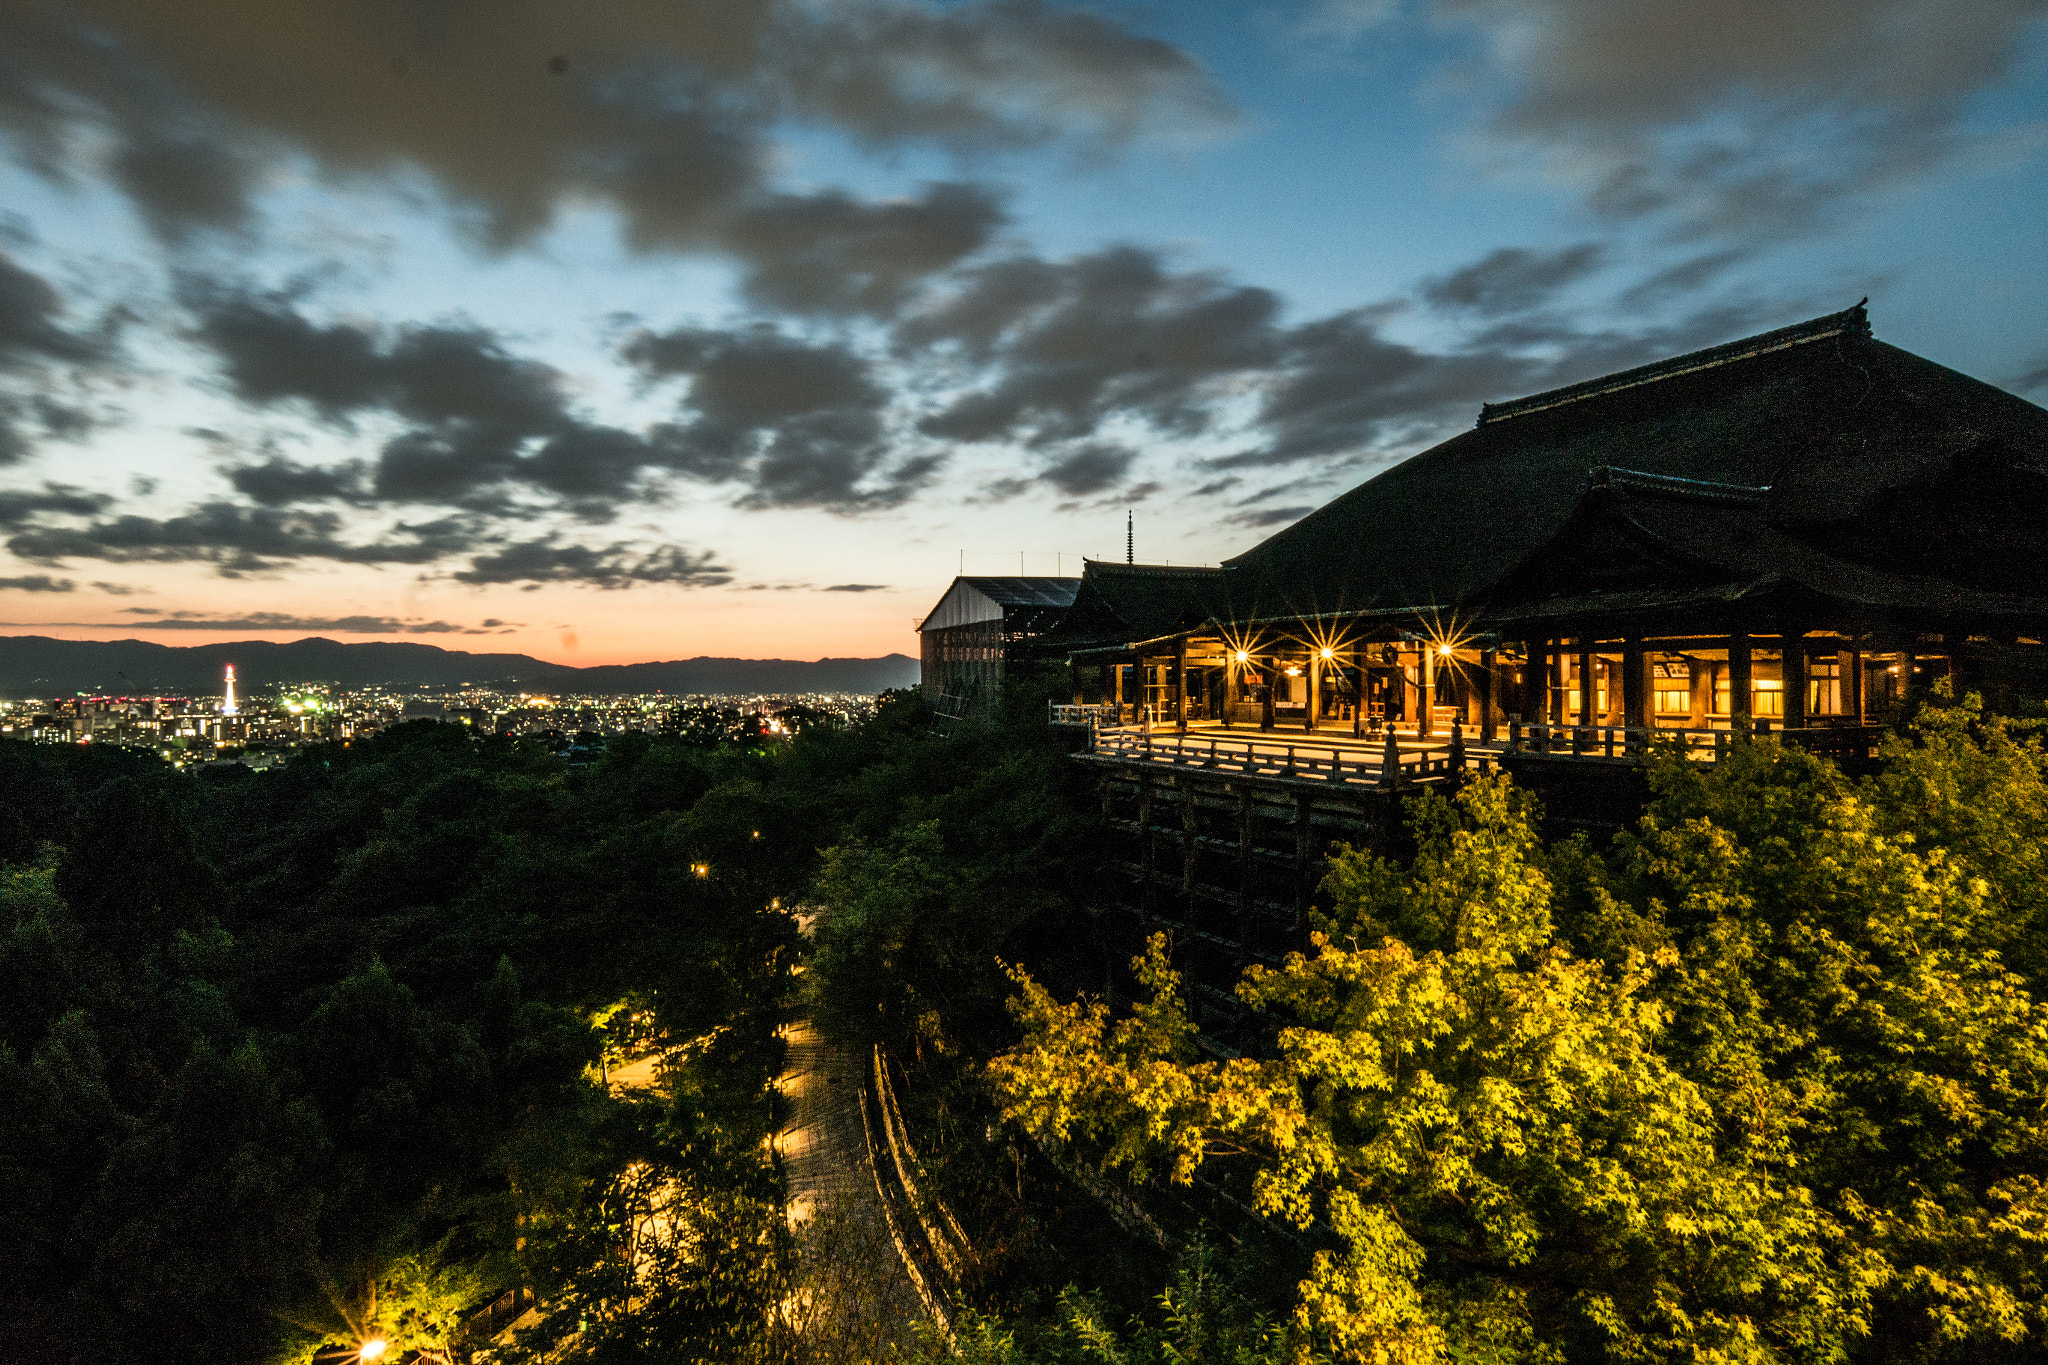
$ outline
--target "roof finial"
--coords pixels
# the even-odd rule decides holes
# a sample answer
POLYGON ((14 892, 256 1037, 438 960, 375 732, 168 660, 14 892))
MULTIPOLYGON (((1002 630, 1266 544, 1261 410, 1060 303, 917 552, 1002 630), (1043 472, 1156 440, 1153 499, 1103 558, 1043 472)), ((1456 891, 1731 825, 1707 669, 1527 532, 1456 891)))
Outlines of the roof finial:
POLYGON ((1127 549, 1126 560, 1127 564, 1134 563, 1134 512, 1127 510, 1127 549))

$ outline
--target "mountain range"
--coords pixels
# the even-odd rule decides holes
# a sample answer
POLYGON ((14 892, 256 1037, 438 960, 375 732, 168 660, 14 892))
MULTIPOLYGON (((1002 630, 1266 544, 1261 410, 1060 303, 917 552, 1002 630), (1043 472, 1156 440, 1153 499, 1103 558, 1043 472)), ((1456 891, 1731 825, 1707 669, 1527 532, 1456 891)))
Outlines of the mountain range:
POLYGON ((286 643, 255 640, 181 647, 140 640, 79 641, 36 636, 0 636, 0 696, 45 697, 83 693, 99 695, 219 694, 226 665, 234 664, 241 691, 253 694, 274 685, 322 682, 347 687, 378 685, 518 685, 527 689, 599 694, 871 693, 913 685, 919 677, 919 661, 904 655, 800 661, 700 657, 684 660, 586 667, 556 664, 521 654, 462 652, 419 643, 383 642, 342 643, 317 636, 286 643))

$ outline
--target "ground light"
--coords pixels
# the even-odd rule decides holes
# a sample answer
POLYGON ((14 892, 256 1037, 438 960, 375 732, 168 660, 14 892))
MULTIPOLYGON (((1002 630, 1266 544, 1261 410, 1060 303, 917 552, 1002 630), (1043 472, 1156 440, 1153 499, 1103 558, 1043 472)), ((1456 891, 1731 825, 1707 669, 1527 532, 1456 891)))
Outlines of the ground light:
POLYGON ((361 1344, 358 1353, 359 1359, 369 1365, 381 1359, 386 1353, 389 1344, 384 1338, 374 1338, 361 1344))

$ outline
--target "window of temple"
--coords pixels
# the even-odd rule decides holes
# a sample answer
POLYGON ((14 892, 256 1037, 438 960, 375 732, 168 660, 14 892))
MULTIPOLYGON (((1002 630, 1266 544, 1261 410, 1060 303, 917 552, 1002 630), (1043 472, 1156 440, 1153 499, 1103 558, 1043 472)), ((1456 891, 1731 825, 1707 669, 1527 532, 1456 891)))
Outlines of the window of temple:
POLYGON ((1690 716, 1691 707, 1691 663, 1682 658, 1654 662, 1652 666, 1653 702, 1655 712, 1660 715, 1690 716))
POLYGON ((1809 715, 1839 715, 1844 713, 1839 660, 1836 656, 1816 656, 1808 659, 1807 708, 1809 715))

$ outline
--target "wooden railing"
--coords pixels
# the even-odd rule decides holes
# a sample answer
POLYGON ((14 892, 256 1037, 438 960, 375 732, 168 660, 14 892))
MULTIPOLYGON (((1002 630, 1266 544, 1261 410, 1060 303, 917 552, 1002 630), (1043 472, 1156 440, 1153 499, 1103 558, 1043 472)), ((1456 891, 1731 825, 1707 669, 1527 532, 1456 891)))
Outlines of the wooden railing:
POLYGON ((1176 768, 1288 780, 1385 787, 1436 782, 1468 768, 1488 772, 1496 762, 1493 751, 1468 752, 1461 735, 1444 744, 1402 744, 1390 737, 1376 749, 1279 744, 1270 739, 1239 739, 1211 734, 1199 736, 1152 732, 1138 727, 1098 728, 1093 732, 1091 751, 1100 756, 1176 768))
POLYGON ((1117 707, 1113 704, 1067 704, 1049 703, 1049 723, 1054 724, 1084 724, 1088 725, 1111 724, 1115 723, 1117 707))
MULTIPOLYGON (((1102 757, 1260 777, 1384 786, 1432 782, 1466 770, 1489 771, 1501 760, 1515 754, 1640 764, 1655 747, 1673 747, 1689 758, 1710 762, 1724 758, 1743 733, 1722 729, 1661 729, 1615 726, 1568 726, 1509 722, 1505 744, 1467 743, 1461 726, 1452 726, 1448 742, 1419 742, 1384 731, 1379 742, 1361 746, 1303 741, 1289 745, 1270 732, 1238 737, 1225 732, 1190 734, 1106 724, 1100 714, 1091 719, 1090 751, 1102 757)), ((1798 730, 1757 731, 1833 756, 1861 756, 1872 752, 1886 731, 1868 727, 1812 727, 1798 730)), ((1102 708, 1054 708, 1080 712, 1102 708)))
MULTIPOLYGON (((1640 760, 1656 745, 1674 746, 1688 758, 1720 760, 1743 735, 1732 729, 1558 725, 1512 721, 1508 725, 1508 751, 1541 755, 1586 758, 1640 760)), ((1842 756, 1864 756, 1873 751, 1886 732, 1882 727, 1818 726, 1795 729, 1771 729, 1764 723, 1751 732, 1761 737, 1767 735, 1819 752, 1842 756)))

